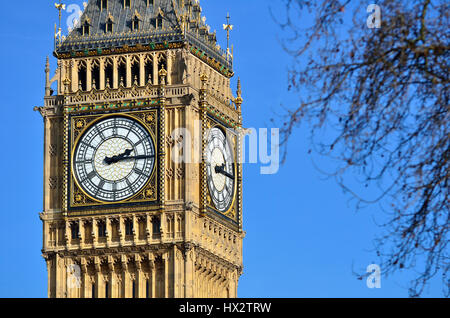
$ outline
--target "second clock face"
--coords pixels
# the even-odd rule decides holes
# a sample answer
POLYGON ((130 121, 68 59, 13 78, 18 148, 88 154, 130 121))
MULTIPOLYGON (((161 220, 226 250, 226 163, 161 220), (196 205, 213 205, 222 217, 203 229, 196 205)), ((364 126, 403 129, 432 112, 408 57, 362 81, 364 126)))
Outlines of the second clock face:
POLYGON ((206 153, 207 175, 207 181, 212 200, 216 209, 221 212, 224 212, 228 211, 232 204, 235 192, 235 163, 232 151, 229 143, 223 132, 217 128, 212 128, 209 135, 206 153))
POLYGON ((97 200, 105 202, 119 202, 133 197, 145 186, 151 175, 155 165, 155 148, 154 143, 149 133, 139 122, 127 117, 109 117, 90 126, 79 140, 76 146, 73 158, 73 171, 79 185, 88 195, 97 200))

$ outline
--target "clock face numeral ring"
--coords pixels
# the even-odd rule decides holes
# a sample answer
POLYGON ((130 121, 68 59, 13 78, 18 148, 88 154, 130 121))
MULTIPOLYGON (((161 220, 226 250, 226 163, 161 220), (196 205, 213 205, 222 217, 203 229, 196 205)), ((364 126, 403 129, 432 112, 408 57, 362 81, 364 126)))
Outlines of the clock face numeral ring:
POLYGON ((123 116, 115 116, 99 120, 87 128, 76 144, 72 164, 74 176, 79 186, 89 197, 101 202, 118 202, 126 200, 134 196, 141 191, 150 178, 154 169, 156 159, 154 142, 149 132, 137 121, 131 118, 123 116))
POLYGON ((207 183, 212 202, 217 210, 223 213, 229 210, 232 205, 235 194, 236 175, 235 172, 235 162, 232 150, 227 138, 220 128, 212 128, 209 134, 207 144, 206 155, 207 183))

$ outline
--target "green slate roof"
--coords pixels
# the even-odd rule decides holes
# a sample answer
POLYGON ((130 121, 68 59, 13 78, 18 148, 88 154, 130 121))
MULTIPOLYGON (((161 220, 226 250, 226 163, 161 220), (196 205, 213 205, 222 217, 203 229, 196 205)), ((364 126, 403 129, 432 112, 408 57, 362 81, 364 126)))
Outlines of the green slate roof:
POLYGON ((202 19, 199 1, 195 0, 184 0, 184 5, 182 0, 131 0, 129 8, 124 6, 124 0, 108 0, 108 7, 101 9, 101 0, 89 0, 80 20, 67 37, 57 41, 55 52, 59 54, 88 50, 121 47, 125 45, 132 46, 139 44, 144 45, 152 43, 175 42, 187 41, 224 65, 231 69, 231 62, 226 60, 226 54, 224 50, 217 48, 216 35, 210 32, 208 27, 202 19), (113 22, 113 32, 106 32, 106 23, 110 18, 113 22), (137 30, 133 30, 132 21, 137 18, 140 26, 137 30), (83 35, 83 24, 89 24, 89 34, 83 35), (163 23, 162 27, 156 28, 156 19, 162 19, 163 23))

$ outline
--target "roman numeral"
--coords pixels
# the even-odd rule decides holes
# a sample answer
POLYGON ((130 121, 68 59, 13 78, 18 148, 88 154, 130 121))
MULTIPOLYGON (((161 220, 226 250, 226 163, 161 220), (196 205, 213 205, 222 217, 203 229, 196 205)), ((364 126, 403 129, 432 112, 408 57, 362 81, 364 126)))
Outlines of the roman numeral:
POLYGON ((91 179, 96 176, 96 174, 95 170, 94 170, 90 172, 87 176, 88 179, 91 179))
POLYGON ((127 139, 129 135, 132 131, 135 125, 134 121, 130 128, 127 135, 126 136, 127 139))
POLYGON ((145 173, 143 171, 137 168, 135 168, 133 169, 135 173, 139 175, 143 175, 145 173))
POLYGON ((83 141, 81 141, 81 145, 82 144, 87 147, 91 148, 95 150, 95 148, 91 145, 83 141))
POLYGON ((103 134, 103 133, 97 125, 95 128, 99 136, 102 140, 103 141, 106 139, 104 135, 103 134))

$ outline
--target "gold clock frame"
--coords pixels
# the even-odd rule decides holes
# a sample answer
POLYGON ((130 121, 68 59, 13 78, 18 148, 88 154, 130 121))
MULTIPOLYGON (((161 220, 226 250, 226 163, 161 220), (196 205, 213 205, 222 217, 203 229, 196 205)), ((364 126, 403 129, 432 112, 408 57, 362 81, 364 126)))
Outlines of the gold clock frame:
POLYGON ((158 200, 159 167, 159 123, 159 116, 157 108, 149 110, 128 112, 120 112, 107 114, 103 113, 93 114, 79 114, 71 116, 69 121, 70 129, 69 143, 68 144, 70 155, 70 160, 66 163, 68 166, 68 181, 70 192, 68 195, 67 209, 70 215, 71 210, 77 210, 87 208, 110 208, 113 206, 128 204, 156 203, 158 200), (74 175, 73 168, 73 159, 74 153, 80 139, 89 128, 96 123, 111 117, 126 117, 136 121, 144 127, 150 135, 154 143, 155 153, 155 163, 150 177, 140 191, 131 197, 117 202, 107 202, 96 199, 89 195, 79 184, 77 179, 74 175))
POLYGON ((238 202, 241 196, 239 194, 241 188, 239 184, 242 180, 240 163, 238 160, 238 148, 240 144, 239 139, 239 135, 230 131, 231 128, 207 116, 204 120, 204 124, 203 131, 204 133, 214 128, 220 129, 231 144, 230 146, 234 159, 234 169, 235 177, 233 199, 231 204, 227 211, 219 211, 215 206, 213 202, 210 190, 207 184, 206 159, 206 149, 209 135, 204 134, 202 140, 203 161, 202 164, 202 176, 200 181, 201 187, 201 198, 203 198, 203 214, 212 216, 214 214, 225 217, 225 220, 230 221, 240 227, 241 223, 240 203, 238 202), (228 139, 230 133, 233 137, 231 141, 228 139))

